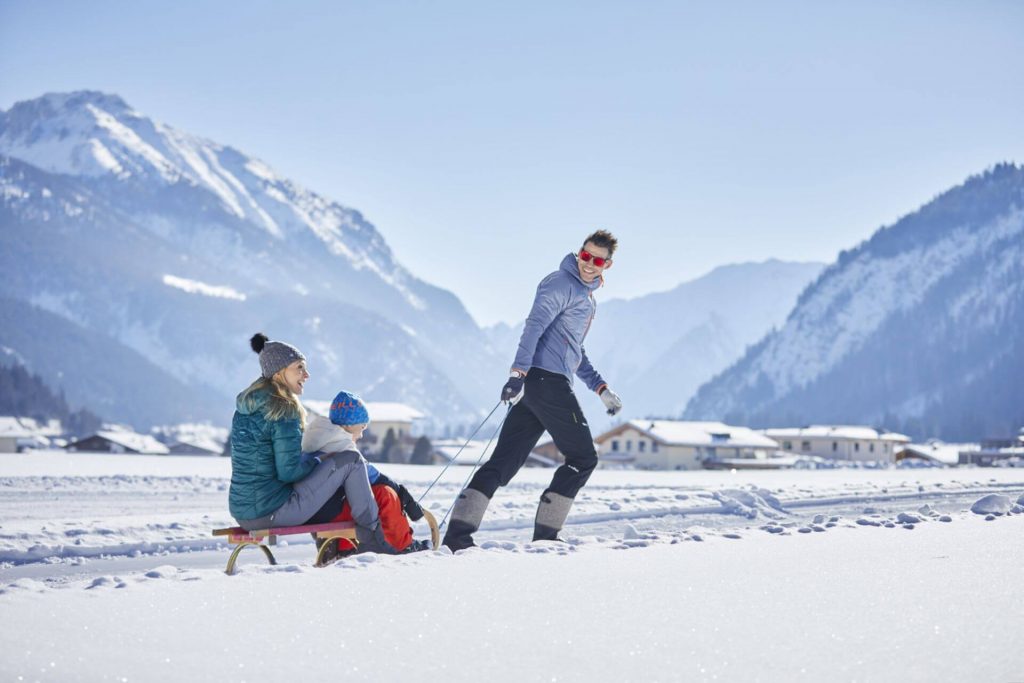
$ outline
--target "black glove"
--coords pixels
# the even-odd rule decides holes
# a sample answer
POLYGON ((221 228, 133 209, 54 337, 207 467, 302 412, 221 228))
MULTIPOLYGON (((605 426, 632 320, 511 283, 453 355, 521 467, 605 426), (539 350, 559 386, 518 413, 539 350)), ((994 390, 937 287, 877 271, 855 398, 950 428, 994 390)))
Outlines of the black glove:
POLYGON ((404 485, 398 485, 397 492, 403 509, 408 517, 413 521, 418 521, 424 517, 423 509, 404 485))
POLYGON ((403 484, 399 484, 380 472, 374 485, 386 485, 395 491, 398 496, 403 510, 408 517, 413 521, 419 521, 423 516, 423 510, 403 484))
POLYGON ((508 380, 503 387, 501 394, 501 401, 514 403, 518 401, 523 392, 525 377, 519 373, 513 372, 508 380))

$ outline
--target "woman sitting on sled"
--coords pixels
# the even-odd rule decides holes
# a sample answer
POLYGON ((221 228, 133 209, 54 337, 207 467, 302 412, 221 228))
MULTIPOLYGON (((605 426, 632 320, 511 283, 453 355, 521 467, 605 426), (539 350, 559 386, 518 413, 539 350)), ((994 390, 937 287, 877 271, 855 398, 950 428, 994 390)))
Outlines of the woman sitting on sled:
MULTIPOLYGON (((374 492, 370 488, 367 462, 357 450, 351 449, 304 455, 301 447, 307 414, 298 398, 309 375, 304 355, 295 347, 282 342, 270 341, 264 334, 256 334, 251 340, 252 349, 259 355, 262 376, 237 397, 231 432, 232 475, 229 496, 229 511, 242 527, 249 530, 330 522, 341 513, 340 499, 345 500, 350 518, 355 521, 359 550, 395 554, 403 550, 389 543, 384 533, 374 492)), ((398 522, 389 520, 389 527, 399 527, 398 522)))

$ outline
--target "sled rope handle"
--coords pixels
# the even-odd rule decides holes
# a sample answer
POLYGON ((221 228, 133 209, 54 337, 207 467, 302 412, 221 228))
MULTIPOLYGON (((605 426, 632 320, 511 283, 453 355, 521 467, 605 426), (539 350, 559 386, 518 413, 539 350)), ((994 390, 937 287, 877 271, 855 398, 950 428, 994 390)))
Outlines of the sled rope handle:
POLYGON ((501 430, 513 406, 511 403, 508 409, 492 435, 485 446, 476 462, 460 488, 458 493, 439 524, 439 531, 444 529, 448 517, 455 505, 461 492, 465 489, 473 475, 479 466, 484 456, 487 452, 490 446, 501 430))
POLYGON ((487 422, 495 412, 502 402, 500 400, 468 438, 461 448, 457 451, 455 455, 442 469, 433 482, 426 488, 417 501, 420 506, 427 494, 441 478, 450 466, 455 463, 459 456, 465 449, 473 438, 487 422))

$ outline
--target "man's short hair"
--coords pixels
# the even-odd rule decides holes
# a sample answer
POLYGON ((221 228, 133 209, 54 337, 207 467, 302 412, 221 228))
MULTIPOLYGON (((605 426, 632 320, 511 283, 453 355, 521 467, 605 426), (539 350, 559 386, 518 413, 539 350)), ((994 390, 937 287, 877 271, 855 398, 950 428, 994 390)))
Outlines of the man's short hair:
POLYGON ((617 245, 617 238, 610 232, 606 230, 597 230, 585 239, 583 244, 591 243, 596 246, 608 249, 609 254, 609 258, 613 255, 617 245))

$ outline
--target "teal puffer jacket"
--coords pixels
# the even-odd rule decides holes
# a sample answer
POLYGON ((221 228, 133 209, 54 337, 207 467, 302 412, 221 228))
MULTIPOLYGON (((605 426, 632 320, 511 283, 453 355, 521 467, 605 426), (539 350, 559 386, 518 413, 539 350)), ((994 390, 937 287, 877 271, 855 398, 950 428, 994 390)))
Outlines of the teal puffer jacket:
POLYGON ((257 519, 275 512, 291 495, 293 482, 299 481, 311 472, 317 464, 312 460, 303 461, 301 457, 302 426, 299 415, 277 420, 268 420, 265 416, 268 402, 274 400, 267 391, 256 391, 243 400, 244 392, 238 397, 232 423, 231 442, 232 475, 229 496, 230 514, 237 520, 257 519))

